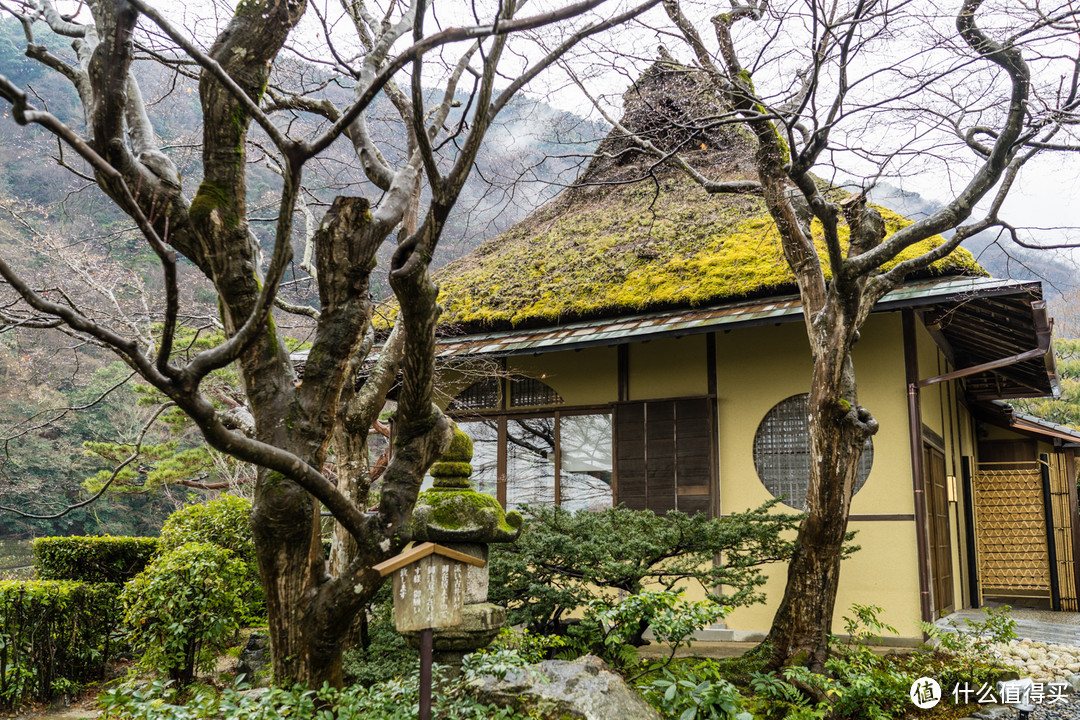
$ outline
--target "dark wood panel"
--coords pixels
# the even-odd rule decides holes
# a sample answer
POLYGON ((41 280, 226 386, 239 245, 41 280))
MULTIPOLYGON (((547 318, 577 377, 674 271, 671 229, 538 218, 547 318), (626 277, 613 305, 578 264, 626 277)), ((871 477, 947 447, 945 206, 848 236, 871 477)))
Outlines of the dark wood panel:
POLYGON ((676 475, 678 487, 697 487, 710 488, 712 483, 712 455, 715 441, 710 421, 710 412, 711 404, 708 398, 693 398, 676 401, 676 442, 677 454, 676 475))
MULTIPOLYGON (((979 464, 988 463, 1024 463, 1029 464, 1036 461, 1038 454, 1036 440, 1001 440, 999 441, 981 441, 978 445, 978 460, 979 464)), ((1010 469, 1010 465, 999 465, 997 469, 1010 469)))
POLYGON ((627 403, 617 405, 614 414, 614 428, 616 453, 615 466, 618 474, 616 504, 624 504, 628 509, 642 510, 647 508, 647 482, 645 460, 645 403, 627 403))
POLYGON ((689 515, 700 513, 709 513, 711 505, 711 498, 707 495, 698 496, 680 496, 678 499, 678 510, 689 515))
POLYGON ((675 487, 676 459, 675 429, 676 425, 675 401, 653 401, 646 404, 645 417, 647 496, 647 507, 657 513, 663 513, 676 508, 675 487))
POLYGON ((716 442, 712 426, 710 398, 622 402, 615 406, 615 435, 617 486, 617 501, 635 509, 645 508, 661 513, 676 509, 689 513, 710 512, 712 505, 713 456, 716 442))

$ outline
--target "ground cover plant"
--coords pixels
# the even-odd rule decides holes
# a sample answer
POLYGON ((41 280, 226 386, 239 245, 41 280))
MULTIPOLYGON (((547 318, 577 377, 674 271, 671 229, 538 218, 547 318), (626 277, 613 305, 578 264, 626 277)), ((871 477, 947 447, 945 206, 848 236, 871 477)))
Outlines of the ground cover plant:
MULTIPOLYGON (((243 683, 220 690, 204 685, 186 694, 158 681, 135 689, 119 688, 103 694, 100 699, 103 717, 109 720, 274 720, 285 717, 295 720, 415 720, 419 706, 419 686, 417 674, 411 674, 399 679, 384 681, 371 686, 355 685, 339 691, 326 685, 318 689, 308 689, 298 685, 292 689, 271 688, 263 694, 248 694, 243 683)), ((476 702, 466 693, 463 681, 440 678, 437 669, 432 703, 433 716, 442 720, 527 720, 527 716, 506 708, 476 702)))
POLYGON ((763 718, 767 720, 827 718, 849 720, 882 720, 907 716, 913 708, 908 695, 912 682, 923 676, 938 679, 946 700, 919 717, 958 718, 974 713, 970 706, 958 706, 951 701, 951 689, 959 682, 975 688, 1008 677, 1009 670, 995 660, 989 649, 991 643, 1005 642, 1014 637, 1006 609, 983 623, 974 624, 966 633, 939 647, 923 646, 912 651, 875 652, 871 647, 881 642, 884 635, 896 633, 895 629, 880 620, 881 607, 853 605, 845 619, 845 637, 830 636, 830 658, 822 674, 797 665, 773 671, 767 666, 772 650, 767 641, 741 657, 718 659, 688 657, 654 665, 636 683, 645 698, 671 720, 763 718))

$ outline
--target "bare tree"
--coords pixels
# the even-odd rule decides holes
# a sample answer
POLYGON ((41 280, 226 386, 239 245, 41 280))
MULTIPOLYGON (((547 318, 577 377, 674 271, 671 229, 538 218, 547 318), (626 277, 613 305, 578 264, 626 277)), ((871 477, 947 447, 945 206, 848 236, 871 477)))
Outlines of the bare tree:
MULTIPOLYGON (((0 88, 16 123, 40 125, 77 153, 106 195, 133 220, 156 257, 162 275, 161 320, 152 345, 92 319, 60 292, 28 283, 9 257, 0 258, 0 275, 25 303, 24 326, 55 323, 113 349, 133 370, 190 417, 213 448, 259 467, 252 520, 257 556, 267 601, 275 682, 339 683, 343 630, 382 582, 371 566, 397 552, 407 539, 408 521, 424 473, 450 438, 450 423, 432 402, 436 292, 427 267, 489 125, 517 91, 581 40, 622 23, 659 0, 593 13, 604 0, 588 0, 532 15, 521 14, 518 3, 462 4, 440 18, 468 18, 472 24, 428 32, 439 20, 425 0, 377 5, 355 0, 343 4, 353 33, 347 43, 327 25, 315 57, 354 91, 351 103, 336 108, 315 87, 281 80, 292 56, 281 52, 291 37, 303 51, 297 29, 309 6, 302 0, 252 0, 239 5, 207 49, 144 0, 91 0, 88 13, 65 17, 47 0, 2 5, 23 23, 29 56, 70 79, 86 116, 83 130, 65 124, 4 76, 0 88), (370 325, 369 283, 378 248, 397 238, 388 278, 399 303, 400 387, 394 457, 385 471, 379 507, 373 513, 321 472, 345 393, 350 396, 370 325), (272 309, 292 254, 293 226, 306 167, 344 135, 375 190, 374 198, 338 196, 313 231, 310 264, 319 289, 314 338, 300 383, 275 324, 272 309), (189 200, 173 160, 160 148, 133 61, 143 53, 198 74, 203 128, 200 186, 189 200), (182 312, 177 277, 179 253, 214 284, 227 340, 182 362, 174 359, 173 346, 182 312), (277 164, 282 177, 271 246, 264 268, 246 200, 250 142, 277 164), (229 426, 201 387, 209 372, 236 362, 255 426, 251 436, 229 426), (351 562, 334 576, 327 571, 318 537, 319 505, 327 509, 356 542, 351 562), (559 24, 562 40, 549 52, 515 55, 515 73, 496 89, 511 37, 559 24), (381 93, 398 109, 404 143, 379 148, 364 116, 381 93), (40 23, 70 40, 74 55, 51 51, 35 40, 40 23), (320 116, 321 124, 294 123, 296 114, 320 116), (420 207, 415 190, 422 182, 430 198, 420 207)), ((373 416, 362 414, 346 431, 365 437, 373 416)), ((383 393, 378 371, 361 389, 362 395, 383 393)))
MULTIPOLYGON (((676 170, 688 174, 707 194, 760 196, 774 222, 783 254, 798 286, 813 363, 809 400, 812 463, 806 513, 788 571, 787 585, 770 633, 774 666, 799 663, 821 671, 826 659, 852 491, 865 440, 879 429, 877 421, 859 401, 851 350, 876 303, 908 275, 945 257, 969 236, 994 226, 1018 235, 1002 214, 1002 206, 1022 167, 1040 153, 1080 150, 1072 129, 1079 101, 1080 59, 1076 54, 1077 16, 1067 4, 1043 3, 982 12, 982 0, 965 0, 958 12, 925 3, 862 0, 820 3, 731 0, 730 10, 711 17, 689 0, 663 0, 668 23, 654 34, 693 61, 680 65, 663 49, 653 72, 665 73, 693 99, 677 112, 641 97, 634 101, 649 108, 646 125, 621 123, 575 63, 566 64, 572 76, 616 129, 615 138, 594 162, 625 162, 629 154, 645 158, 629 182, 676 170), (939 210, 888 234, 882 215, 865 197, 876 181, 935 169, 955 193, 939 210), (712 140, 721 135, 751 139, 746 149, 718 154, 712 140), (837 186, 855 177, 854 193, 837 186), (948 241, 938 234, 954 230, 948 241)), ((627 54, 609 68, 625 68, 627 54)))

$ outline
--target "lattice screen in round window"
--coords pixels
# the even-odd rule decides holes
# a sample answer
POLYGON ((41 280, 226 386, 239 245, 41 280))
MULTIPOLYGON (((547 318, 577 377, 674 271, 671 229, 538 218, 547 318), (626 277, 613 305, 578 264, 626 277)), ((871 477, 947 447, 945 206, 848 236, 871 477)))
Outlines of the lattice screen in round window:
MULTIPOLYGON (((754 439, 753 451, 755 468, 761 481, 774 497, 784 497, 784 503, 794 508, 804 509, 810 473, 810 446, 808 416, 808 393, 790 396, 776 405, 768 412, 758 427, 754 439)), ((867 438, 860 462, 853 493, 859 492, 868 477, 873 461, 873 439, 867 438)))

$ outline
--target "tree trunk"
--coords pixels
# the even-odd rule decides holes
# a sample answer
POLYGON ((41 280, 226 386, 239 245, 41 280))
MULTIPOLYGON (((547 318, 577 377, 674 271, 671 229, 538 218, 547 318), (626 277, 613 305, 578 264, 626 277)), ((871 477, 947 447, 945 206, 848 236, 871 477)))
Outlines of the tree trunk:
MULTIPOLYGON (((368 505, 368 489, 370 482, 370 463, 368 459, 368 434, 366 428, 359 433, 349 431, 340 423, 335 426, 334 441, 337 461, 338 489, 361 508, 368 505)), ((348 530, 339 523, 335 523, 333 533, 329 563, 331 575, 339 577, 343 576, 357 556, 358 543, 348 530)), ((343 632, 343 650, 361 645, 361 635, 366 625, 366 608, 358 612, 343 632)))
MULTIPOLYGON (((808 402, 811 457, 806 513, 798 534, 795 550, 789 565, 785 593, 774 619, 768 640, 772 645, 771 668, 798 664, 820 673, 828 656, 828 639, 831 629, 851 498, 865 441, 876 429, 876 423, 865 409, 857 405, 854 372, 845 330, 834 333, 823 333, 815 359, 808 402)), ((843 329, 844 321, 838 319, 828 325, 843 329)))

